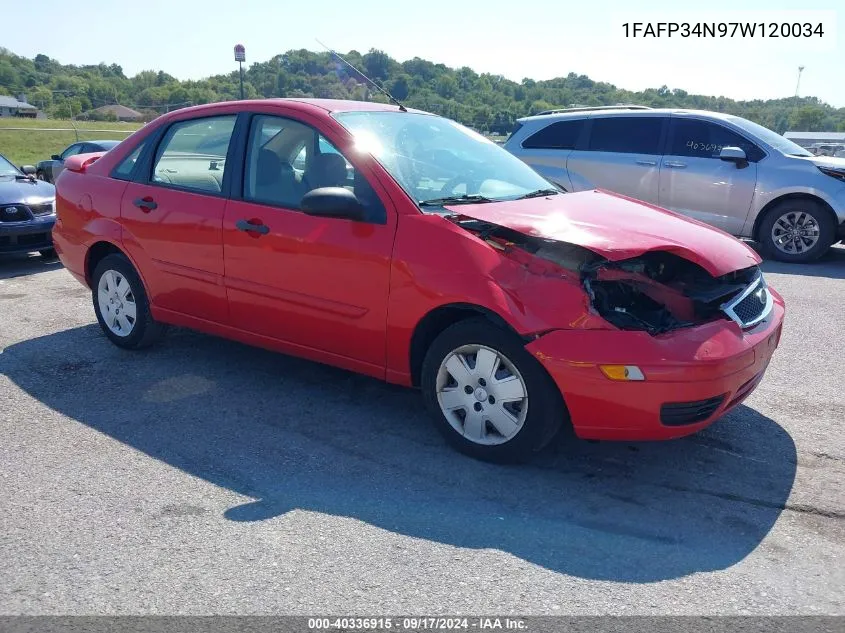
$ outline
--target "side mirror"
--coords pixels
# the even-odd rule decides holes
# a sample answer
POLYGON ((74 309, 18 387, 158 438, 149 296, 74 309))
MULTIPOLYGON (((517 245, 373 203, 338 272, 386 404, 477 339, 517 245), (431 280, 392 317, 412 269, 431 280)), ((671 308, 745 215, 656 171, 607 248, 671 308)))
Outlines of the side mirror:
POLYGON ((321 217, 347 219, 361 222, 364 218, 364 207, 353 193, 344 187, 324 187, 315 189, 305 194, 301 200, 300 207, 303 212, 309 215, 321 217))
POLYGON ((37 171, 35 167, 31 165, 24 165, 20 167, 20 169, 24 174, 29 175, 35 175, 37 171))
POLYGON ((57 161, 61 161, 62 159, 60 155, 57 155, 55 154, 51 156, 51 159, 57 161))
POLYGON ((722 161, 733 162, 739 167, 744 166, 747 162, 747 157, 745 151, 738 147, 726 146, 721 149, 719 157, 722 161))

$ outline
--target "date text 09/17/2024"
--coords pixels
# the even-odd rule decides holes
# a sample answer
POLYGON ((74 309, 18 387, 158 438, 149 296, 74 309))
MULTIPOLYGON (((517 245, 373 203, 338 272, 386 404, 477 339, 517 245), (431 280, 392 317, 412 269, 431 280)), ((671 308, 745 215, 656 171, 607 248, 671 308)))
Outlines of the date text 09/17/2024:
POLYGON ((326 617, 308 618, 308 630, 313 631, 329 631, 333 630, 352 631, 380 630, 419 631, 431 630, 435 631, 452 630, 506 630, 525 631, 528 625, 523 619, 506 617, 434 617, 414 616, 410 617, 326 617))
POLYGON ((625 38, 659 38, 663 37, 702 38, 797 38, 822 38, 824 34, 824 23, 796 22, 680 22, 626 22, 622 24, 625 38))

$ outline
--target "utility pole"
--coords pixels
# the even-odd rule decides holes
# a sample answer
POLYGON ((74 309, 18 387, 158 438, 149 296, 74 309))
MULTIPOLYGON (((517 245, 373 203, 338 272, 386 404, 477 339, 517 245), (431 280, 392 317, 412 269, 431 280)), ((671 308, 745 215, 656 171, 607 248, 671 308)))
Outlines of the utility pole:
POLYGON ((235 59, 239 64, 240 88, 240 99, 244 101, 244 78, 242 64, 245 60, 245 48, 242 44, 237 44, 234 48, 234 55, 235 59))
POLYGON ((798 69, 798 74, 795 92, 795 97, 797 101, 799 94, 799 90, 801 75, 805 67, 806 66, 799 66, 798 69))

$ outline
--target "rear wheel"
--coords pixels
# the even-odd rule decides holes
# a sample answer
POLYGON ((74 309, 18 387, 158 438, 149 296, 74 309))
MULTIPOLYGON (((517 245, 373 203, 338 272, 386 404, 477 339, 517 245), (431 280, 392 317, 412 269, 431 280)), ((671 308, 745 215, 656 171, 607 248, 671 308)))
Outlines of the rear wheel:
POLYGON ((556 386, 541 365, 524 348, 524 344, 517 336, 496 327, 483 317, 462 321, 444 330, 431 345, 423 363, 421 382, 423 397, 440 431, 449 443, 462 452, 476 458, 496 462, 524 461, 543 448, 554 437, 567 416, 563 400, 556 386))
POLYGON ((92 296, 96 317, 101 327, 109 339, 120 347, 128 349, 139 349, 152 345, 163 335, 165 327, 152 318, 148 301, 141 279, 130 262, 124 255, 115 253, 106 256, 96 266, 92 281, 92 296))
POLYGON ((812 261, 824 254, 835 241, 836 233, 835 223, 829 212, 813 199, 797 198, 780 202, 770 209, 760 226, 759 233, 759 240, 768 255, 775 259, 786 262, 803 263, 812 261))

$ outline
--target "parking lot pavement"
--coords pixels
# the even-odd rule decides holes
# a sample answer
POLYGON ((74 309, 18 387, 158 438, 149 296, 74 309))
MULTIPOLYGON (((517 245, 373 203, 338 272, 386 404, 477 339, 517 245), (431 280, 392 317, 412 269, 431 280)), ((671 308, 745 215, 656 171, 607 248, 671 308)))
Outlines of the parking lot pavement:
POLYGON ((528 466, 504 467, 478 463, 449 450, 425 417, 417 393, 337 370, 186 331, 171 331, 161 346, 144 352, 124 352, 109 344, 95 324, 88 292, 57 265, 37 258, 0 260, 0 614, 92 613, 491 614, 696 613, 845 614, 845 471, 843 359, 845 355, 845 249, 838 248, 821 263, 805 267, 765 263, 768 279, 789 302, 781 347, 761 385, 746 404, 701 434, 679 441, 646 444, 586 443, 556 445, 528 466))

